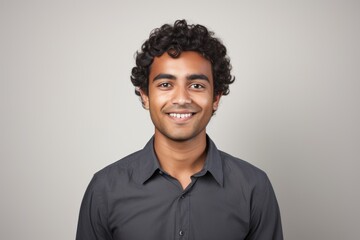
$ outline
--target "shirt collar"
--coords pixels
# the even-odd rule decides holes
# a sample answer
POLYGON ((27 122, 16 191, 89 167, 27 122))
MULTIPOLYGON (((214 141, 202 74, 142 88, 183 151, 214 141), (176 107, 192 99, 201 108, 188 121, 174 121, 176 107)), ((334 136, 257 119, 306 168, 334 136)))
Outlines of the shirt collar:
MULTIPOLYGON (((157 171, 161 171, 159 163, 154 150, 154 137, 152 137, 141 151, 141 164, 138 165, 138 178, 141 184, 143 184, 152 177, 153 174, 157 171)), ((203 170, 200 172, 210 172, 211 174, 221 187, 223 184, 223 169, 221 156, 219 151, 213 141, 207 135, 207 154, 205 164, 203 170)))
POLYGON ((143 184, 153 175, 155 171, 160 171, 160 166, 154 150, 154 135, 147 143, 143 149, 141 150, 140 163, 138 166, 138 178, 141 184, 143 184))
POLYGON ((207 152, 205 164, 204 166, 204 170, 210 172, 214 178, 222 188, 223 186, 223 168, 222 159, 220 153, 215 144, 207 134, 207 152))

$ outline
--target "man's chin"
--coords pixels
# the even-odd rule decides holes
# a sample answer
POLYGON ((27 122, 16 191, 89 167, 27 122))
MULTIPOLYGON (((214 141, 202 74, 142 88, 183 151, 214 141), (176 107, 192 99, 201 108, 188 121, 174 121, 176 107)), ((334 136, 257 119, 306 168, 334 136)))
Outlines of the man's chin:
POLYGON ((185 142, 190 140, 194 137, 193 136, 183 135, 166 135, 167 138, 175 142, 185 142))
POLYGON ((175 142, 185 142, 193 140, 198 136, 199 136, 200 133, 187 133, 182 132, 178 133, 166 133, 161 135, 163 135, 168 139, 175 142))

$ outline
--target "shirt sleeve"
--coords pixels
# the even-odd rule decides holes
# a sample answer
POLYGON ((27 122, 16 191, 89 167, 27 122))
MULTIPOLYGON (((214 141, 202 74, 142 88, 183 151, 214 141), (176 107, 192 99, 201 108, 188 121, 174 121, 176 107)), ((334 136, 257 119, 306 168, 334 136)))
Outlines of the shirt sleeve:
POLYGON ((283 240, 283 237, 281 221, 280 212, 276 197, 270 181, 265 173, 260 176, 258 181, 252 192, 251 209, 250 231, 246 239, 247 240, 283 240))
POLYGON ((91 181, 85 193, 81 204, 79 216, 76 236, 76 240, 112 240, 111 232, 109 230, 107 222, 108 218, 107 204, 106 197, 104 193, 104 188, 101 186, 99 178, 95 175, 91 181))

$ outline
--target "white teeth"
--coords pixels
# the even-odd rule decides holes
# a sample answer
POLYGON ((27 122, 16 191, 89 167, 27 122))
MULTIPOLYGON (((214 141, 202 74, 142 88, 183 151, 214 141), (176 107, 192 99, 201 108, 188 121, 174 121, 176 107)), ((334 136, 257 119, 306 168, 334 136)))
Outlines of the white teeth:
POLYGON ((175 113, 170 113, 169 115, 172 117, 181 119, 186 118, 188 118, 192 116, 192 114, 190 113, 183 114, 175 113))

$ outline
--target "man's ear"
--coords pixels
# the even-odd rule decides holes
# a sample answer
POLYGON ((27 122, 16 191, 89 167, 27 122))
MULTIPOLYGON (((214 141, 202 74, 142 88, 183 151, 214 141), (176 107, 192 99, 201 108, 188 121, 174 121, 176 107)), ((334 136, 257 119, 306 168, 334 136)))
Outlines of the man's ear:
POLYGON ((215 112, 218 108, 220 100, 220 99, 222 95, 220 92, 219 94, 214 97, 213 106, 213 112, 215 112))
POLYGON ((144 92, 143 89, 139 88, 137 90, 139 91, 140 95, 143 108, 147 110, 149 109, 149 98, 147 94, 147 93, 144 92))

